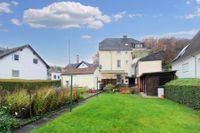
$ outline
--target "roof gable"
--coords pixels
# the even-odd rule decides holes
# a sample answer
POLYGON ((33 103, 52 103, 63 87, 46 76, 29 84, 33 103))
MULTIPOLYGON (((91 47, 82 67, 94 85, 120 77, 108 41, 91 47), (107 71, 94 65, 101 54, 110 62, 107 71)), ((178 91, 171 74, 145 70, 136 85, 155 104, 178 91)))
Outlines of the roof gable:
POLYGON ((39 55, 30 45, 25 45, 18 47, 14 48, 1 50, 0 55, 0 59, 1 59, 7 56, 20 50, 23 50, 25 48, 29 48, 40 60, 44 63, 47 68, 51 68, 49 66, 39 55))
POLYGON ((200 51, 200 30, 193 38, 189 44, 181 50, 177 56, 173 61, 174 62, 180 59, 191 55, 199 51, 200 51))

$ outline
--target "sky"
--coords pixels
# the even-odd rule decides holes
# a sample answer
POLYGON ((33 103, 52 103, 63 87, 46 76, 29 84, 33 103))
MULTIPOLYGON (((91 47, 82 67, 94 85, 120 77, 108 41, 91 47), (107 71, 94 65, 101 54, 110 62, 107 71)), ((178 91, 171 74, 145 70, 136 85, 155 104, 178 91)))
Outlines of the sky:
POLYGON ((0 0, 0 47, 9 48, 15 47, 27 44, 30 44, 43 58, 49 65, 59 65, 63 66, 67 65, 69 61, 68 52, 68 47, 69 41, 71 46, 71 63, 76 62, 76 55, 80 55, 80 60, 91 62, 93 57, 98 50, 98 45, 104 38, 115 37, 121 37, 124 35, 139 40, 149 37, 168 37, 173 36, 181 38, 191 38, 200 30, 200 0, 70 0, 72 1, 61 0, 0 0))

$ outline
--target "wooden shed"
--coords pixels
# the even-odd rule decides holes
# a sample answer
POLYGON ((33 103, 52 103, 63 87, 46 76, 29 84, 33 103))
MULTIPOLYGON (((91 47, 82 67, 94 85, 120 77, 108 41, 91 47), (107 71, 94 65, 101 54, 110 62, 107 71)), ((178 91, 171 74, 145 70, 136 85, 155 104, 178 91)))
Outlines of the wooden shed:
POLYGON ((145 93, 146 95, 153 96, 157 96, 157 91, 158 87, 162 86, 166 83, 170 81, 175 79, 175 75, 176 71, 167 71, 165 72, 159 72, 147 73, 143 73, 139 78, 139 87, 140 91, 145 93))

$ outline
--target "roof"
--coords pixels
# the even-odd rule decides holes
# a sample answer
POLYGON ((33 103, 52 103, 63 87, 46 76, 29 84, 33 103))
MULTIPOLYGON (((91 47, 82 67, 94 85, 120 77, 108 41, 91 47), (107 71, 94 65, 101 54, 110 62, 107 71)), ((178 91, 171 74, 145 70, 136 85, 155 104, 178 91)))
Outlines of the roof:
POLYGON ((95 66, 93 67, 98 66, 98 65, 88 63, 88 62, 83 61, 79 62, 81 63, 69 64, 64 68, 67 69, 76 69, 77 68, 83 63, 89 67, 91 67, 95 66))
POLYGON ((174 74, 175 76, 176 71, 164 71, 160 72, 155 72, 143 73, 140 77, 148 76, 155 75, 160 75, 164 76, 166 74, 174 74))
POLYGON ((68 69, 62 72, 62 75, 66 75, 75 74, 75 75, 80 74, 92 74, 96 71, 97 67, 90 67, 88 68, 84 68, 72 69, 68 69))
POLYGON ((135 44, 142 44, 143 46, 145 45, 141 42, 137 40, 131 38, 127 38, 125 35, 123 38, 107 38, 103 40, 103 41, 99 43, 99 50, 102 51, 113 51, 111 50, 115 51, 119 50, 120 51, 130 51, 134 48, 135 44))
POLYGON ((165 51, 162 50, 154 53, 151 53, 148 55, 140 59, 139 61, 151 61, 158 60, 162 60, 162 53, 165 51))
POLYGON ((51 68, 49 66, 39 55, 30 45, 24 45, 19 47, 8 49, 2 49, 1 47, 0 52, 0 59, 1 59, 11 54, 16 52, 25 48, 30 48, 37 57, 45 64, 47 68, 51 68))
POLYGON ((174 62, 178 61, 178 60, 191 55, 199 51, 200 51, 200 30, 193 38, 189 44, 181 50, 181 51, 173 61, 174 62))

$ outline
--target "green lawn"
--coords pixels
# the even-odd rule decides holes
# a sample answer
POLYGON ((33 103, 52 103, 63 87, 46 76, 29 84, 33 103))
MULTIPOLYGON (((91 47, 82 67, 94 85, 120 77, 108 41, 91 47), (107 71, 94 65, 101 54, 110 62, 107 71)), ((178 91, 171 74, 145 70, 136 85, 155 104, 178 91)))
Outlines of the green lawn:
POLYGON ((103 94, 91 101, 75 109, 74 109, 72 113, 67 113, 56 119, 48 123, 42 127, 32 132, 35 133, 200 133, 200 112, 194 111, 191 109, 168 100, 156 99, 147 99, 137 96, 133 96, 118 94, 103 94))

